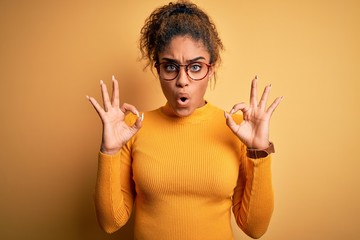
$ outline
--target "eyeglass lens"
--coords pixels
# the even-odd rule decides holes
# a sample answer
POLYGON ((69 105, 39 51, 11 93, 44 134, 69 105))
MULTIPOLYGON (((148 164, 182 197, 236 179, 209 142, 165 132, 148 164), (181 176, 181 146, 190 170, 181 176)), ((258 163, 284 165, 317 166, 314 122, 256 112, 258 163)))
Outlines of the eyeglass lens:
POLYGON ((173 63, 167 62, 163 62, 158 65, 158 67, 159 73, 161 78, 165 80, 171 80, 175 79, 178 75, 180 71, 181 66, 185 67, 186 72, 189 77, 194 80, 200 80, 204 78, 205 78, 208 73, 209 69, 209 65, 205 64, 207 63, 197 62, 191 63, 187 65, 180 65, 173 63))

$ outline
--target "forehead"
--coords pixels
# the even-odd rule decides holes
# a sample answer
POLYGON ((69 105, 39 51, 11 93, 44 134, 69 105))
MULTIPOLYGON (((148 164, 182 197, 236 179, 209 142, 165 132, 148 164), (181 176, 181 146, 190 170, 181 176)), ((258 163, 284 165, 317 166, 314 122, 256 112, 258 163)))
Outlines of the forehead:
POLYGON ((159 53, 159 59, 166 58, 175 60, 179 62, 187 62, 190 60, 201 57, 206 61, 210 61, 210 56, 209 52, 201 40, 195 40, 191 37, 187 36, 175 36, 164 49, 163 51, 159 53))

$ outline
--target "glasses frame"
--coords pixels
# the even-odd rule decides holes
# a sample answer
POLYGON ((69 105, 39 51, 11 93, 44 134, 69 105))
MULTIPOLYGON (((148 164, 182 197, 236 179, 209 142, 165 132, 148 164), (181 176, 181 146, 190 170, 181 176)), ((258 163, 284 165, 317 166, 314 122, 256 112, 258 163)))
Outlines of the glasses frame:
POLYGON ((155 66, 155 67, 157 70, 158 74, 160 78, 166 81, 171 81, 177 78, 179 75, 182 66, 183 67, 185 68, 185 72, 188 78, 194 81, 199 81, 204 79, 209 74, 210 68, 214 67, 213 66, 212 64, 208 64, 203 62, 192 62, 188 64, 179 64, 172 62, 164 62, 160 63, 156 63, 155 66), (203 78, 198 79, 194 79, 189 76, 188 71, 190 65, 197 64, 195 63, 202 64, 203 64, 207 66, 207 71, 203 78), (162 64, 172 64, 176 66, 179 69, 175 77, 171 79, 167 79, 161 78, 160 71, 160 65, 164 65, 162 64))

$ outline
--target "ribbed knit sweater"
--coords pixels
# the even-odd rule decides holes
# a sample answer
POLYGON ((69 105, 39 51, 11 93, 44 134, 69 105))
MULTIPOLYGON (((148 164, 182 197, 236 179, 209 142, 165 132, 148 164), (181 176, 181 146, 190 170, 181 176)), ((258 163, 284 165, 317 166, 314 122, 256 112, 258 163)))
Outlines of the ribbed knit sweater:
MULTIPOLYGON (((271 178, 271 157, 252 159, 246 157, 246 147, 232 132, 226 125, 223 111, 208 103, 197 110, 190 116, 181 118, 167 114, 169 106, 165 106, 153 111, 145 113, 145 117, 140 130, 117 154, 112 156, 99 152, 98 173, 95 197, 95 202, 99 223, 104 230, 110 233, 117 230, 126 223, 134 208, 134 239, 139 240, 233 240, 231 225, 231 208, 238 225, 247 235, 254 237, 260 237, 267 229, 273 209, 273 196, 271 178)), ((130 124, 135 120, 134 116, 128 115, 127 120, 130 124)), ((237 122, 241 122, 241 116, 234 116, 237 122)))

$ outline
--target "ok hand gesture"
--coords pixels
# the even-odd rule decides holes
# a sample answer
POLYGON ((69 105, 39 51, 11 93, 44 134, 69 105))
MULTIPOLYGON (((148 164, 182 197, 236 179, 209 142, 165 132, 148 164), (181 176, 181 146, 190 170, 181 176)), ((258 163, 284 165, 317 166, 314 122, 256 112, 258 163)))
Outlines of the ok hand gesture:
POLYGON ((141 124, 144 116, 140 116, 138 110, 133 106, 129 104, 125 103, 120 107, 118 84, 118 82, 113 75, 112 80, 113 85, 112 94, 112 99, 110 100, 106 85, 101 80, 100 82, 103 102, 104 108, 92 97, 87 97, 99 115, 101 119, 103 126, 102 142, 101 147, 101 152, 111 155, 117 153, 126 142, 129 141, 132 136, 141 128, 141 124), (125 115, 130 112, 138 116, 137 117, 136 122, 131 126, 127 125, 124 120, 125 115))
POLYGON ((266 109, 267 102, 269 93, 271 88, 271 85, 266 86, 259 103, 257 97, 257 77, 255 77, 252 82, 251 86, 250 99, 250 104, 249 106, 244 103, 239 103, 233 106, 229 114, 225 112, 226 122, 228 126, 248 148, 257 149, 266 149, 269 145, 269 131, 270 119, 274 111, 279 104, 283 97, 276 98, 270 106, 266 109), (243 121, 239 124, 235 123, 231 115, 235 113, 240 110, 243 114, 243 121))

